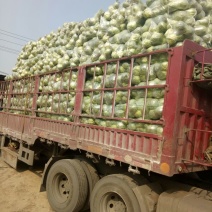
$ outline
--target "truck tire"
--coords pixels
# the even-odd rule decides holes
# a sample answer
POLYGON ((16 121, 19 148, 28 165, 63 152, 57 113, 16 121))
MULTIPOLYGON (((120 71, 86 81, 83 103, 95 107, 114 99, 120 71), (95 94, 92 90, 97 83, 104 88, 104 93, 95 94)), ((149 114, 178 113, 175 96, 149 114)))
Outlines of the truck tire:
POLYGON ((85 205, 82 209, 82 211, 87 211, 90 207, 90 200, 91 194, 95 185, 99 180, 100 179, 97 173, 97 171, 93 165, 87 161, 83 159, 78 158, 78 159, 74 160, 76 161, 81 165, 87 177, 88 185, 88 193, 85 205))
POLYGON ((121 212, 135 212, 140 211, 140 209, 138 201, 132 189, 136 187, 137 185, 133 180, 133 179, 127 176, 119 174, 113 174, 115 175, 110 175, 102 178, 95 186, 92 193, 91 197, 90 206, 91 212, 110 212, 114 211, 121 212))
POLYGON ((48 174, 46 187, 47 189, 47 197, 50 204, 54 211, 73 212, 79 212, 83 207, 85 203, 87 197, 88 191, 88 184, 87 180, 86 175, 82 168, 76 161, 68 160, 59 160, 52 166, 48 174))

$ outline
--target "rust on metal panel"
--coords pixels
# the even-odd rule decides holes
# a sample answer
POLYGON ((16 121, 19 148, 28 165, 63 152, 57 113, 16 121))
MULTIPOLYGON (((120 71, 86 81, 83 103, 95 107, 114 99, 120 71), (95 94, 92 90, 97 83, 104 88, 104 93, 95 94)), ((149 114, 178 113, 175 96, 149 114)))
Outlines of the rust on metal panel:
POLYGON ((55 141, 57 142, 68 146, 72 149, 77 149, 77 142, 75 138, 75 136, 73 133, 71 137, 70 135, 58 134, 53 132, 40 129, 37 128, 33 130, 35 136, 36 135, 38 137, 44 138, 48 140, 55 141))
POLYGON ((89 151, 93 153, 99 154, 111 159, 115 159, 134 166, 141 167, 146 169, 151 170, 151 163, 158 163, 160 162, 162 147, 162 141, 154 138, 150 139, 144 137, 140 134, 131 132, 127 134, 125 130, 118 132, 115 129, 113 133, 108 129, 100 129, 96 126, 84 125, 84 128, 80 127, 79 134, 80 140, 81 140, 80 144, 82 149, 89 151), (152 145, 146 148, 145 152, 143 146, 144 139, 147 145, 151 141, 152 145))
POLYGON ((87 150, 89 152, 95 153, 99 155, 102 155, 102 147, 100 146, 88 145, 87 150))
POLYGON ((17 139, 21 139, 22 137, 22 133, 17 131, 12 130, 8 128, 4 128, 3 132, 6 134, 7 134, 17 139))
MULTIPOLYGON (((82 138, 81 142, 83 143, 82 148, 86 151, 94 153, 100 155, 104 156, 111 159, 115 159, 122 162, 135 166, 143 168, 147 168, 148 166, 148 170, 151 170, 151 158, 149 155, 137 152, 132 152, 128 150, 112 147, 106 148, 106 147, 96 143, 95 144, 91 141, 83 140, 82 138)), ((159 163, 153 159, 152 158, 152 163, 159 163)))

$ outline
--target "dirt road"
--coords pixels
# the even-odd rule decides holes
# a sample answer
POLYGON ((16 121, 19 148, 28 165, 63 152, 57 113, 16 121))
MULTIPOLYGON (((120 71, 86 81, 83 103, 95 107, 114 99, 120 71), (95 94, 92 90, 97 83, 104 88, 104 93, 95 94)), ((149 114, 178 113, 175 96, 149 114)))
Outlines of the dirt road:
POLYGON ((29 167, 23 164, 18 165, 18 170, 15 170, 2 161, 0 157, 0 211, 3 212, 52 212, 47 200, 46 192, 39 192, 41 179, 41 172, 42 168, 38 166, 33 167, 33 169, 29 170, 29 167))

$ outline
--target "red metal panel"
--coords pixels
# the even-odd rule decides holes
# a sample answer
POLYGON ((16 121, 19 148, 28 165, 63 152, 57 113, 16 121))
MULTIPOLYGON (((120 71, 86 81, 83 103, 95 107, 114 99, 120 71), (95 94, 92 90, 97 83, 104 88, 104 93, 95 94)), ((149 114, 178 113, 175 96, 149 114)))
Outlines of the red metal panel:
POLYGON ((13 114, 0 113, 1 114, 0 121, 1 119, 2 132, 11 136, 18 139, 23 140, 29 143, 33 143, 33 139, 31 135, 30 117, 17 115, 13 114))
POLYGON ((123 130, 117 130, 105 129, 94 126, 85 125, 80 127, 78 137, 82 144, 82 149, 114 159, 116 159, 126 163, 130 163, 132 165, 138 165, 142 167, 145 160, 146 161, 144 166, 148 166, 146 165, 147 163, 150 170, 151 164, 152 163, 161 161, 158 153, 158 149, 160 149, 161 141, 160 140, 151 138, 147 136, 136 135, 133 131, 127 133, 123 130))
POLYGON ((179 98, 181 98, 179 94, 183 92, 182 80, 182 71, 185 60, 183 56, 183 47, 177 47, 172 50, 173 51, 169 58, 169 63, 168 74, 167 78, 168 90, 166 94, 164 103, 163 116, 165 121, 164 132, 163 130, 164 141, 162 154, 161 163, 167 164, 167 170, 162 171, 160 167, 158 167, 158 172, 166 172, 167 175, 171 175, 175 172, 174 168, 175 161, 175 157, 177 146, 177 134, 179 130, 179 108, 181 103, 179 98))
MULTIPOLYGON (((177 146, 176 147, 176 163, 179 166, 174 166, 175 168, 174 172, 177 172, 177 167, 181 166, 180 171, 185 172, 193 171, 202 170, 201 166, 198 167, 197 164, 205 164, 205 166, 211 166, 211 164, 205 160, 204 156, 204 152, 210 144, 210 139, 212 127, 211 123, 209 122, 212 112, 212 100, 210 92, 201 88, 196 85, 191 83, 193 75, 195 61, 192 55, 196 51, 204 49, 198 45, 194 45, 192 42, 186 41, 183 51, 184 62, 184 66, 181 70, 182 75, 180 80, 182 88, 179 92, 179 98, 178 102, 179 106, 178 110, 175 112, 179 113, 178 118, 177 125, 180 126, 175 137, 177 146)), ((208 63, 212 63, 212 58, 205 54, 206 58, 205 59, 208 63)), ((201 56, 198 56, 198 61, 200 61, 201 56)))
POLYGON ((44 118, 34 118, 33 121, 33 133, 35 136, 58 142, 64 145, 68 146, 72 149, 76 149, 77 144, 76 139, 76 125, 70 122, 59 121, 46 119, 44 118))
POLYGON ((0 112, 0 132, 3 132, 4 130, 7 126, 7 114, 6 114, 2 112, 0 112))

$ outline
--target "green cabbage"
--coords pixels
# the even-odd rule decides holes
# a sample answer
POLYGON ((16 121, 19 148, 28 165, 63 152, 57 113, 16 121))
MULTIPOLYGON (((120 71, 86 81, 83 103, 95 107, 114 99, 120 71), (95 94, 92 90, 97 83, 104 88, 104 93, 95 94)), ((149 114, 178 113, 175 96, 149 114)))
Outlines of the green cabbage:
POLYGON ((110 117, 112 114, 112 105, 109 105, 103 104, 103 111, 102 109, 103 116, 108 117, 110 117))
POLYGON ((115 106, 115 110, 114 113, 116 117, 124 118, 125 117, 126 109, 126 104, 119 104, 115 106))
POLYGON ((127 101, 127 91, 118 91, 116 92, 116 96, 115 100, 116 104, 124 104, 125 103, 126 105, 127 101))

